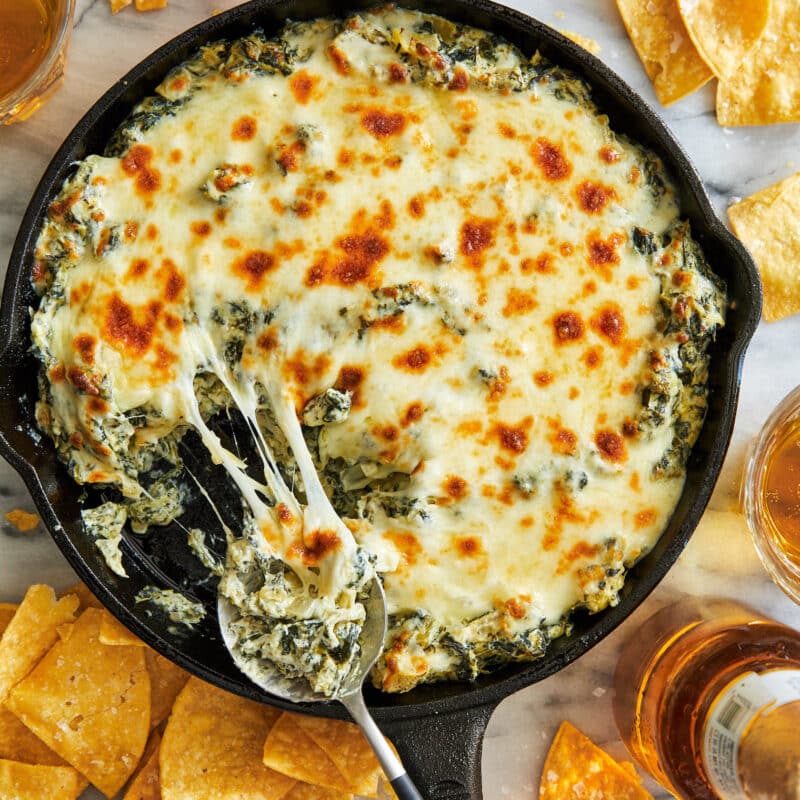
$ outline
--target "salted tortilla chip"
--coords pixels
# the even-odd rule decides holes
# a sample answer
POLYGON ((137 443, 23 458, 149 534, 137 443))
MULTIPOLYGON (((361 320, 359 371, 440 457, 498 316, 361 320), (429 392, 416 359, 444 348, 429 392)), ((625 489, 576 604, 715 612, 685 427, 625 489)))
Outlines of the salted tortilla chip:
POLYGON ((757 125, 800 121, 800 58, 797 51, 800 46, 800 4, 795 0, 772 0, 772 8, 768 22, 761 37, 747 57, 738 63, 734 72, 719 82, 716 101, 718 122, 725 126, 757 125))
POLYGON ((145 661, 150 678, 151 692, 151 699, 150 722, 152 729, 160 724, 169 714, 176 698, 185 685, 189 678, 189 673, 163 656, 157 653, 148 647, 145 651, 145 661))
POLYGON ((99 636, 99 641, 103 644, 111 646, 146 646, 145 643, 123 625, 119 620, 109 614, 105 614, 102 619, 99 636))
POLYGON ((563 722, 555 736, 547 755, 540 780, 539 800, 582 800, 590 796, 594 800, 653 800, 652 796, 639 785, 640 781, 633 778, 630 773, 573 726, 567 722, 563 722))
POLYGON ((77 771, 70 767, 23 764, 10 760, 0 760, 0 798, 7 800, 66 800, 76 800, 86 787, 88 783, 77 771))
POLYGON ((348 792, 348 782, 329 756, 321 749, 304 729, 297 724, 298 715, 283 712, 274 724, 263 744, 263 763, 272 769, 297 780, 343 792, 348 792))
POLYGON ((678 0, 680 14, 689 35, 701 57, 717 77, 726 78, 739 69, 744 59, 762 35, 769 17, 771 0, 737 0, 733 2, 720 2, 716 0, 678 0))
POLYGON ((752 254, 761 275, 764 293, 763 314, 765 321, 772 322, 800 312, 800 236, 797 226, 800 215, 800 172, 751 196, 728 208, 728 216, 733 230, 752 254))
MULTIPOLYGON (((30 764, 37 764, 51 766, 64 766, 65 762, 30 731, 10 711, 0 707, 0 758, 30 764)), ((0 635, 6 629, 18 606, 10 603, 0 603, 0 635)))
POLYGON ((69 595, 76 595, 80 602, 78 610, 82 611, 90 607, 101 609, 104 607, 97 598, 86 585, 81 582, 70 587, 58 596, 63 597, 69 595))
POLYGON ((146 11, 160 9, 166 7, 167 3, 167 0, 135 0, 135 6, 137 11, 146 11))
POLYGON ((664 106, 668 106, 701 87, 714 76, 695 48, 681 19, 676 0, 617 0, 617 5, 630 38, 654 87, 658 99, 664 106))
POLYGON ((330 758, 345 780, 346 790, 365 797, 377 797, 378 781, 383 772, 373 751, 360 729, 356 724, 339 720, 299 715, 293 715, 296 722, 323 752, 330 758))
POLYGON ((132 4, 134 0, 110 0, 110 5, 112 13, 116 14, 117 13, 124 8, 132 4))
POLYGON ((65 641, 57 641, 30 674, 16 685, 9 695, 6 705, 30 730, 109 797, 114 796, 131 776, 144 750, 149 730, 150 684, 142 647, 103 645, 98 639, 104 611, 90 608, 85 610, 74 624, 71 636, 65 641))
POLYGON ((162 800, 232 800, 242 798, 250 800, 280 800, 294 784, 294 780, 268 768, 262 762, 263 743, 278 716, 278 711, 231 694, 192 677, 188 681, 176 700, 163 735, 160 751, 160 771, 162 800))
POLYGON ((66 762, 53 751, 33 733, 12 713, 4 708, 0 708, 0 758, 30 764, 37 764, 51 766, 67 766, 66 762))
POLYGON ((595 55, 599 54, 601 49, 599 43, 592 39, 568 30, 561 30, 560 33, 582 47, 589 52, 595 55))
POLYGON ((58 637, 57 630, 58 626, 74 620, 74 613, 78 605, 78 597, 71 595, 57 600, 51 587, 44 585, 31 585, 0 640, 0 705, 5 701, 12 687, 25 677, 56 641, 58 637))
POLYGON ((159 773, 159 752, 161 737, 157 731, 153 731, 150 736, 136 772, 129 784, 122 800, 161 800, 159 773))

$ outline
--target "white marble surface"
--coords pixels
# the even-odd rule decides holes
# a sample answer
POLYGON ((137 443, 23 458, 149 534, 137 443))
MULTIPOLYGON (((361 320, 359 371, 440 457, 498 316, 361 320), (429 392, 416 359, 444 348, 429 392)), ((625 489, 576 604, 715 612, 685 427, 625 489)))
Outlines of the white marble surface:
MULTIPOLYGON (((682 593, 745 597, 752 606, 800 628, 800 610, 772 585, 761 568, 746 533, 735 525, 721 534, 701 528, 664 582, 624 626, 577 662, 560 673, 505 700, 492 717, 485 741, 483 761, 485 800, 526 800, 535 797, 542 761, 553 732, 563 719, 569 719, 619 758, 624 755, 611 715, 611 677, 621 642, 659 606, 682 593)), ((0 266, 7 263, 16 231, 30 195, 56 147, 94 100, 114 81, 153 49, 214 11, 236 5, 230 0, 171 0, 167 10, 137 15, 130 9, 112 18, 106 0, 78 0, 67 78, 60 92, 29 121, 0 130, 0 266)), ((718 127, 713 116, 713 91, 710 86, 669 109, 661 109, 626 36, 613 0, 516 0, 510 4, 550 24, 594 38, 602 45, 601 57, 657 108, 696 164, 707 185, 717 212, 722 214, 732 198, 747 195, 800 169, 800 128, 796 125, 728 130, 718 127)), ((719 510, 734 509, 745 447, 776 403, 800 380, 800 316, 758 329, 745 364, 740 409, 731 450, 710 507, 719 510)), ((64 587, 74 581, 70 570, 46 534, 22 535, 0 522, 0 601, 16 601, 33 580, 64 587)), ((0 515, 16 507, 33 509, 27 492, 12 470, 0 463, 0 515)), ((649 786, 658 798, 668 796, 650 782, 649 786)))

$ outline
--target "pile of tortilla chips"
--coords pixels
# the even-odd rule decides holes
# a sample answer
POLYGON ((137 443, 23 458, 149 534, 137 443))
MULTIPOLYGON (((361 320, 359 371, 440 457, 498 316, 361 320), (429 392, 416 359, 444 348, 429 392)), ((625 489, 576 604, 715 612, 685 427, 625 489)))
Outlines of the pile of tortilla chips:
POLYGON ((726 127, 800 121, 800 4, 795 0, 650 0, 617 0, 618 7, 629 35, 662 104, 669 105, 697 89, 713 78, 718 78, 716 101, 718 122, 726 127))
POLYGON ((640 786, 641 780, 630 762, 618 763, 568 722, 563 722, 556 734, 547 755, 540 782, 539 800, 619 800, 653 800, 652 796, 640 786))
POLYGON ((49 586, 33 585, 19 605, 0 604, 0 797, 20 800, 76 800, 90 783, 111 799, 119 795, 125 800, 348 800, 355 794, 376 798, 383 773, 357 725, 284 713, 235 696, 193 677, 146 646, 112 617, 82 584, 57 597, 49 586))

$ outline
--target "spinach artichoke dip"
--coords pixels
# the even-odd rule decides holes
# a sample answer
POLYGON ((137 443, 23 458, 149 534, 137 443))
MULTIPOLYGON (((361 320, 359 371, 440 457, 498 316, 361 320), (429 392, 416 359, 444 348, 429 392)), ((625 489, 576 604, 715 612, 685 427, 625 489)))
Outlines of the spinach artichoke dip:
POLYGON ((681 493, 687 456, 704 421, 709 344, 724 319, 725 293, 679 214, 677 193, 655 155, 611 129, 582 81, 536 54, 530 59, 496 36, 430 15, 384 7, 338 20, 290 23, 273 39, 257 31, 238 41, 212 43, 172 72, 120 127, 104 153, 81 161, 51 206, 38 239, 33 279, 42 299, 32 321, 33 347, 42 364, 38 418, 77 483, 97 485, 106 501, 84 512, 85 526, 117 573, 124 574, 126 537, 149 534, 181 517, 192 480, 181 442, 190 430, 237 491, 244 509, 240 526, 215 516, 213 491, 201 487, 210 522, 227 531, 227 557, 217 564, 199 529, 188 532, 195 553, 220 579, 220 590, 241 612, 235 630, 243 654, 272 662, 288 676, 305 676, 319 693, 334 694, 357 658, 365 587, 377 572, 385 586, 391 627, 373 682, 387 692, 406 691, 421 682, 470 679, 504 664, 539 657, 555 636, 568 633, 571 609, 598 611, 616 603, 627 569, 654 546, 681 493), (236 447, 219 427, 234 416, 241 422, 236 447))

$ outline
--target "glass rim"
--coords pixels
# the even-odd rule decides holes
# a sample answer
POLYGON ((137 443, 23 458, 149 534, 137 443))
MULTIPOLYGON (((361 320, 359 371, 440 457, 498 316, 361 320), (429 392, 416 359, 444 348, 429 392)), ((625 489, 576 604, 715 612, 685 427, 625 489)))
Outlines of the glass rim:
POLYGON ((773 410, 757 435, 751 443, 742 480, 741 504, 757 554, 772 580, 795 602, 800 603, 800 566, 789 558, 776 542, 772 531, 778 528, 767 518, 758 501, 765 476, 764 468, 766 459, 777 444, 777 433, 787 422, 800 417, 800 385, 789 392, 773 410))
POLYGON ((5 96, 0 98, 0 111, 6 107, 12 108, 19 103, 25 100, 29 94, 35 90, 42 77, 48 74, 65 47, 65 41, 70 32, 77 0, 63 0, 64 12, 59 22, 58 28, 53 38, 51 45, 42 61, 30 76, 22 84, 5 96))

